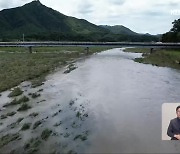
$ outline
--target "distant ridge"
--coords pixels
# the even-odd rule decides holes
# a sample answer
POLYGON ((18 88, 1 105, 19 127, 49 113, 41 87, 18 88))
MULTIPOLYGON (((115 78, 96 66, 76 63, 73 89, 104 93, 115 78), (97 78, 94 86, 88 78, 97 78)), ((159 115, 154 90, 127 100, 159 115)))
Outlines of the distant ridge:
POLYGON ((138 35, 138 33, 134 32, 128 28, 122 25, 108 26, 110 25, 100 25, 100 26, 109 30, 113 33, 116 34, 121 34, 134 35, 138 35))
MULTIPOLYGON (((83 19, 78 19, 74 17, 67 16, 42 4, 39 0, 35 0, 20 7, 13 8, 0 11, 0 41, 22 40, 22 36, 24 33, 26 41, 37 40, 60 40, 83 41, 135 41, 134 38, 128 37, 131 35, 138 34, 123 26, 116 26, 112 27, 102 26, 98 26, 87 21, 83 19)), ((147 40, 156 40, 156 37, 149 36, 147 40)), ((137 41, 146 41, 147 38, 144 40, 137 37, 137 41)))

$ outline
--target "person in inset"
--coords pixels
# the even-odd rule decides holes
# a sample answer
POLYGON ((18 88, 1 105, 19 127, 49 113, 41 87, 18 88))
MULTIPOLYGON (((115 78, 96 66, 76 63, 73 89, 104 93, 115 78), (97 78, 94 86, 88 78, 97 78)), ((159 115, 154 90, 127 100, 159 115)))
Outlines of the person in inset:
POLYGON ((172 138, 170 139, 173 140, 180 140, 180 107, 179 105, 176 109, 177 118, 175 118, 171 120, 167 131, 167 135, 172 138))

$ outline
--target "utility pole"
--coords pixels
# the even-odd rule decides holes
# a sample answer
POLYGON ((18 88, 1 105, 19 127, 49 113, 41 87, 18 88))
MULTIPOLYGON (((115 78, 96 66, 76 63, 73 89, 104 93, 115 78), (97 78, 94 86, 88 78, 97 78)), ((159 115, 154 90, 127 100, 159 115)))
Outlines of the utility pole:
POLYGON ((23 43, 24 41, 24 32, 23 34, 23 43))

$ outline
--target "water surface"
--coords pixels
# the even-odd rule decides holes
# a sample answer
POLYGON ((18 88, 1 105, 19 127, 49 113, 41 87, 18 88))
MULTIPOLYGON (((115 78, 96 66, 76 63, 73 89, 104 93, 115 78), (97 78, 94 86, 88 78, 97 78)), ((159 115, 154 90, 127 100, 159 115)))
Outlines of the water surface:
MULTIPOLYGON (((97 153, 180 153, 180 149, 179 142, 162 141, 161 118, 161 109, 163 103, 180 103, 180 71, 173 69, 160 67, 144 64, 134 62, 133 59, 142 55, 138 53, 126 53, 119 49, 112 49, 88 57, 88 58, 79 60, 76 64, 78 68, 67 74, 64 74, 62 69, 48 76, 44 85, 33 89, 29 86, 29 82, 22 83, 20 86, 24 92, 25 95, 43 89, 41 96, 30 101, 32 108, 25 112, 18 113, 13 117, 2 120, 2 124, 0 127, 0 132, 1 136, 7 133, 20 131, 22 140, 14 141, 19 144, 13 145, 13 142, 3 147, 2 152, 9 152, 16 148, 16 152, 22 152, 23 145, 30 137, 38 137, 45 128, 50 128, 53 132, 52 136, 47 141, 43 141, 38 152, 60 152, 97 153), (32 126, 38 120, 42 120, 42 124, 35 130, 31 129, 23 132, 20 129, 24 122, 31 122, 32 126), (19 125, 12 130, 7 126, 23 115, 24 119, 19 125), (38 112, 39 114, 34 120, 28 116, 33 112, 38 112)), ((11 110, 17 110, 18 107, 2 108, 3 105, 12 99, 7 97, 10 91, 5 91, 0 98, 1 102, 2 114, 6 113, 11 110)))

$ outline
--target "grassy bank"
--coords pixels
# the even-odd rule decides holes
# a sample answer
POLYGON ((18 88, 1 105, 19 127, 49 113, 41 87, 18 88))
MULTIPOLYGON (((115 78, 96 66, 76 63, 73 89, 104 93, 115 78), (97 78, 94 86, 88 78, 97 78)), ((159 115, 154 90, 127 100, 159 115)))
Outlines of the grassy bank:
MULTIPOLYGON (((86 51, 86 47, 68 47, 62 46, 64 47, 34 47, 32 48, 32 52, 39 53, 60 53, 68 51, 75 52, 84 53, 86 51)), ((0 51, 2 52, 3 51, 7 53, 7 52, 26 53, 29 51, 28 48, 24 47, 0 47, 0 51)), ((110 49, 110 47, 89 47, 89 52, 92 53, 98 52, 108 49, 110 49)))
POLYGON ((150 49, 131 48, 127 48, 129 49, 125 49, 125 52, 130 52, 143 53, 143 57, 141 58, 136 58, 135 61, 138 62, 146 64, 150 64, 158 66, 167 67, 175 68, 176 69, 180 69, 180 48, 179 50, 169 49, 158 49, 154 51, 154 52, 150 54, 150 49))
MULTIPOLYGON (((28 80, 33 80, 38 83, 39 85, 38 80, 42 81, 45 76, 56 68, 61 67, 68 63, 68 61, 78 58, 85 55, 85 48, 83 47, 43 47, 33 48, 33 53, 32 54, 28 53, 28 49, 27 48, 19 47, 6 47, 4 48, 0 48, 0 92, 7 90, 15 86, 16 86, 22 82, 28 80)), ((89 53, 91 54, 95 52, 99 52, 110 48, 106 47, 91 47, 93 48, 89 48, 89 53)))
POLYGON ((138 53, 149 53, 150 51, 150 49, 148 48, 127 48, 123 51, 127 52, 138 53))

